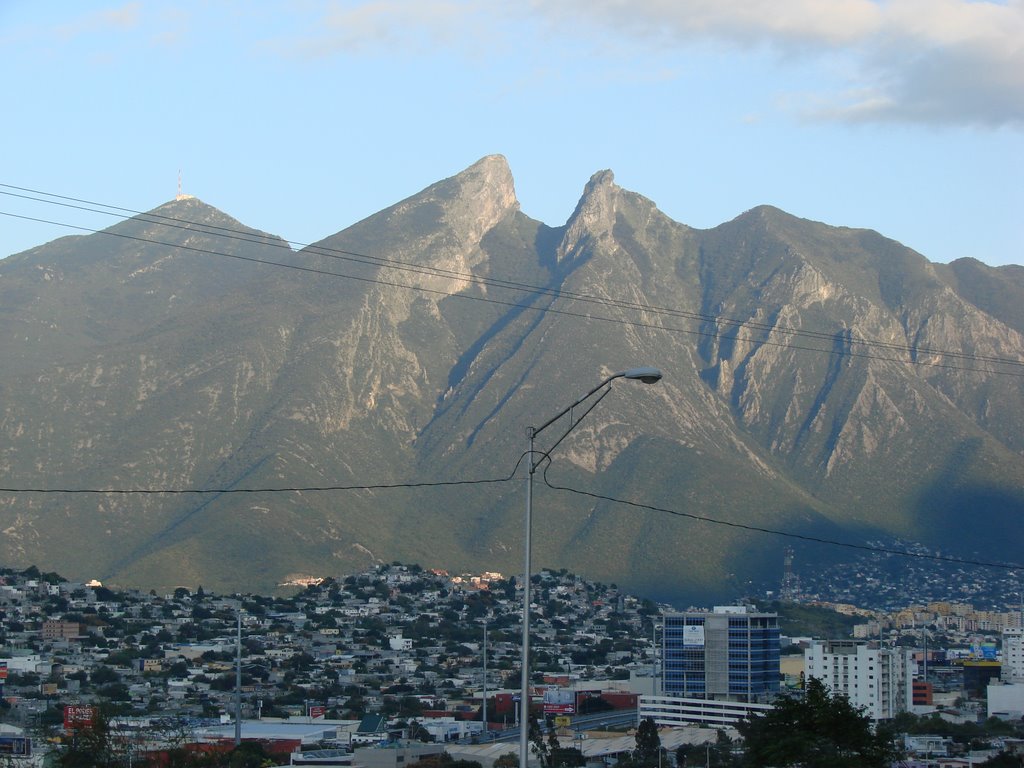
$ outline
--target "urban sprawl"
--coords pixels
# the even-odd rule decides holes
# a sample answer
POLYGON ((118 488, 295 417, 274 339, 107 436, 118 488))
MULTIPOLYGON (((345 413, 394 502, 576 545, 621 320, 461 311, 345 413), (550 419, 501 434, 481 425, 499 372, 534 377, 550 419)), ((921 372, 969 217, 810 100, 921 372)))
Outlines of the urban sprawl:
MULTIPOLYGON (((37 569, 0 570, 0 750, 13 765, 52 765, 99 720, 127 746, 126 765, 185 743, 226 750, 241 741, 259 743, 271 764, 340 765, 390 768, 435 757, 476 762, 485 768, 516 765, 520 703, 522 584, 500 574, 457 575, 395 563, 338 579, 306 579, 292 585, 286 596, 220 595, 181 586, 170 594, 108 588, 97 582, 77 583, 37 569)), ((1021 595, 1005 595, 1005 611, 979 610, 964 602, 932 602, 880 610, 807 598, 788 573, 776 602, 761 601, 680 611, 562 571, 545 570, 531 578, 530 708, 548 742, 579 751, 580 764, 615 764, 636 750, 642 723, 654 722, 670 763, 684 761, 686 749, 704 748, 700 764, 712 765, 712 748, 743 751, 734 724, 770 710, 780 696, 799 696, 813 678, 877 723, 915 722, 901 738, 905 766, 980 765, 997 755, 1024 755, 1020 733, 1024 704, 1024 610, 1012 607, 1021 595), (845 615, 847 632, 821 637, 791 629, 787 606, 845 615)))

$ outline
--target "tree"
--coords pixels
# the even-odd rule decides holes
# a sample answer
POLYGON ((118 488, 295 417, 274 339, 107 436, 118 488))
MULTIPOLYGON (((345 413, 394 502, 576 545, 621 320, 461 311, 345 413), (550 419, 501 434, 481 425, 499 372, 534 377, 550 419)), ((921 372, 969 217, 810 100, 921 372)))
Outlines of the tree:
POLYGON ((91 681, 94 685, 98 686, 107 684, 120 682, 120 676, 115 670, 108 666, 102 665, 98 665, 92 670, 91 677, 91 681))
POLYGON ((544 741, 542 731, 536 716, 532 714, 530 715, 528 735, 532 752, 536 755, 539 761, 541 768, 550 768, 551 764, 550 758, 553 740, 555 748, 558 744, 557 738, 552 731, 547 742, 544 741))
POLYGON ((275 764, 268 756, 262 744, 255 742, 243 742, 231 751, 227 764, 228 768, 262 768, 262 766, 271 766, 275 764))
MULTIPOLYGON (((536 717, 531 716, 530 738, 532 750, 540 762, 542 768, 577 768, 586 764, 584 757, 579 749, 562 747, 555 731, 550 729, 545 743, 536 717)), ((516 765, 518 765, 518 756, 515 756, 516 765)))
POLYGON ((422 724, 415 720, 411 720, 408 725, 408 738, 414 740, 426 743, 434 741, 434 737, 430 733, 422 724))
POLYGON ((586 760, 582 752, 577 747, 564 747, 558 746, 552 748, 550 752, 550 765, 554 768, 580 768, 586 765, 586 760))
POLYGON ((79 727, 75 732, 67 749, 61 753, 57 763, 61 768, 111 768, 127 764, 132 748, 131 740, 124 734, 112 728, 108 717, 102 713, 96 713, 94 720, 90 725, 79 727))
POLYGON ((648 717, 641 721, 637 729, 635 736, 636 747, 632 755, 632 764, 638 768, 646 768, 659 765, 659 759, 664 766, 669 763, 664 757, 657 726, 652 718, 648 717))
POLYGON ((854 707, 845 696, 831 694, 821 681, 813 678, 808 682, 803 698, 789 696, 780 698, 773 709, 762 715, 754 715, 740 722, 736 726, 745 742, 743 766, 800 766, 808 768, 886 768, 902 756, 892 732, 882 726, 873 732, 870 720, 861 709, 854 707))

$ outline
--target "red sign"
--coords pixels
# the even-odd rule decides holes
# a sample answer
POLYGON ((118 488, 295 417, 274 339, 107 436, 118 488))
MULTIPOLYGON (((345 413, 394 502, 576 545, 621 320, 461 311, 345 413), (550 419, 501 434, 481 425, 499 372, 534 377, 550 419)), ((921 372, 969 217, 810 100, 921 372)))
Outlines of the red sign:
POLYGON ((64 710, 64 726, 65 730, 72 731, 78 729, 92 727, 95 721, 96 709, 95 707, 83 705, 67 705, 64 710))
POLYGON ((310 705, 308 708, 309 717, 313 719, 323 719, 326 715, 326 707, 322 705, 310 705))

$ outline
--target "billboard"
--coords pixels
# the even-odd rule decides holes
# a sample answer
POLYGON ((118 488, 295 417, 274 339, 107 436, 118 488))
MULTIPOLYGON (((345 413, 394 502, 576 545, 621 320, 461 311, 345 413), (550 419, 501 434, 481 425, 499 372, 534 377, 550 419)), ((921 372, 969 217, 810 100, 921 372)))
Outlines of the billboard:
POLYGON ((682 628, 683 632, 682 634, 684 647, 703 647, 705 644, 705 629, 703 625, 687 625, 682 628))
POLYGON ((92 706, 82 705, 69 705, 64 707, 64 727, 66 731, 73 731, 79 729, 92 727, 95 721, 96 715, 96 708, 92 706))
POLYGON ((544 695, 543 712, 546 714, 571 714, 575 713, 575 693, 572 689, 554 688, 550 688, 545 691, 544 695))
POLYGON ((31 739, 26 737, 14 737, 6 736, 0 738, 0 755, 5 755, 19 757, 26 757, 31 756, 31 739))

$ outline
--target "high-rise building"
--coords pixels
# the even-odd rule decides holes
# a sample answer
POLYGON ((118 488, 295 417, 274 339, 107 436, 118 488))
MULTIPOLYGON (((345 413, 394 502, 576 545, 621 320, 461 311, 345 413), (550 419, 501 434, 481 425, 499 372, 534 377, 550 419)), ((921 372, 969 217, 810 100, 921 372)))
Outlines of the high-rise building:
POLYGON ((910 709, 913 693, 911 684, 913 669, 910 650, 880 648, 862 641, 815 641, 805 651, 805 679, 816 678, 827 686, 833 694, 843 694, 856 708, 863 708, 867 716, 874 720, 893 718, 898 712, 910 709))
POLYGON ((1024 683, 1024 628, 1004 628, 1002 638, 1002 657, 1001 678, 1003 682, 1014 683, 1024 683))
POLYGON ((780 685, 780 637, 777 614, 753 612, 744 606, 719 606, 710 611, 667 614, 663 616, 661 689, 664 696, 690 697, 740 702, 767 702, 778 694, 780 685))

